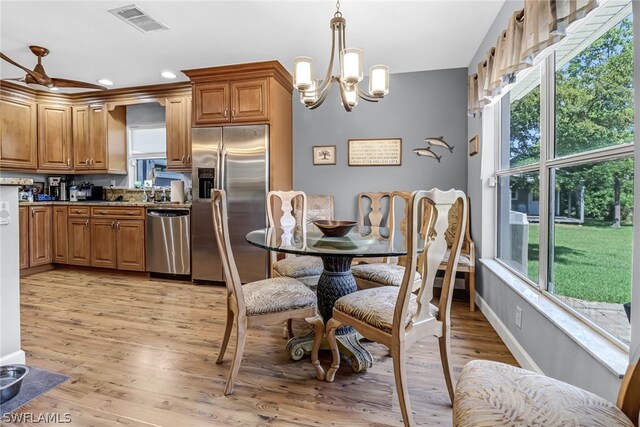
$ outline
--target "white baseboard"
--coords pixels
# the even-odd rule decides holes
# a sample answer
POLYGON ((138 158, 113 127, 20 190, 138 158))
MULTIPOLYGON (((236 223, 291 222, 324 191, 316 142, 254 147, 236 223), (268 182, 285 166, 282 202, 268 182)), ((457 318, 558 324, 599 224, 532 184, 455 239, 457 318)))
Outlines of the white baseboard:
POLYGON ((543 374, 542 370, 538 366, 528 353, 523 348, 501 320, 481 296, 476 293, 475 296, 475 301, 480 310, 484 315, 510 351, 521 367, 531 371, 543 374))
POLYGON ((23 350, 19 350, 10 354, 0 357, 0 366, 15 364, 25 364, 25 354, 23 350))

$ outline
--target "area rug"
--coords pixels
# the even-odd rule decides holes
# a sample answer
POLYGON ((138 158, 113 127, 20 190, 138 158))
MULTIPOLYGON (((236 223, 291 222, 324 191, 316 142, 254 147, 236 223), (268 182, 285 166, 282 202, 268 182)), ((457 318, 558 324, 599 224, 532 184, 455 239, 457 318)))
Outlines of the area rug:
POLYGON ((0 414, 2 417, 16 410, 46 392, 54 388, 68 379, 68 377, 64 375, 39 369, 33 367, 29 367, 30 370, 24 379, 19 393, 12 399, 0 405, 0 414))

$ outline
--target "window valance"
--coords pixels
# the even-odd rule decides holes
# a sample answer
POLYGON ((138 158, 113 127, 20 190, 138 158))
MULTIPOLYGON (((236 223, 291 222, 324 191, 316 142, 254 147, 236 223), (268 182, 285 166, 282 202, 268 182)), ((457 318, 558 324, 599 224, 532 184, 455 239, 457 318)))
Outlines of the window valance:
POLYGON ((475 115, 495 96, 499 95, 505 85, 514 82, 516 73, 532 65, 536 56, 546 49, 556 44, 564 38, 570 25, 583 18, 598 6, 598 0, 525 0, 523 10, 514 12, 508 23, 508 27, 502 31, 496 42, 496 46, 491 48, 487 54, 487 58, 478 64, 478 72, 469 77, 469 88, 468 111, 469 115, 475 115))

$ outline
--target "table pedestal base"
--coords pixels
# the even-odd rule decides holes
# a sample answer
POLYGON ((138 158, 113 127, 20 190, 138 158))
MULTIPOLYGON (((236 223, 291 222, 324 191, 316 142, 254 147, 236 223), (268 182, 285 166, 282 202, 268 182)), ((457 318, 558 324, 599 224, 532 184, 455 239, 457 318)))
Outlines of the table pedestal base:
MULTIPOLYGON (((325 323, 332 317, 332 312, 335 301, 345 295, 355 292, 357 288, 351 269, 352 257, 335 257, 328 255, 322 257, 324 269, 319 279, 317 288, 318 306, 319 311, 323 318, 325 323)), ((341 355, 349 356, 353 371, 360 372, 374 365, 373 359, 370 353, 359 343, 358 334, 351 326, 340 327, 336 332, 336 338, 341 355)), ((299 360, 311 351, 314 337, 313 331, 306 335, 290 339, 287 344, 287 349, 293 360, 299 360)), ((325 337, 321 345, 321 349, 331 350, 325 337)))
MULTIPOLYGON (((336 335, 336 339, 339 348, 340 354, 349 358, 353 372, 361 372, 373 366, 373 358, 366 348, 361 345, 359 341, 359 336, 355 331, 341 335, 336 335)), ((299 360, 311 352, 315 333, 312 331, 305 335, 291 338, 287 343, 286 348, 293 360, 299 360)), ((325 336, 322 341, 320 349, 330 351, 329 344, 325 336)))

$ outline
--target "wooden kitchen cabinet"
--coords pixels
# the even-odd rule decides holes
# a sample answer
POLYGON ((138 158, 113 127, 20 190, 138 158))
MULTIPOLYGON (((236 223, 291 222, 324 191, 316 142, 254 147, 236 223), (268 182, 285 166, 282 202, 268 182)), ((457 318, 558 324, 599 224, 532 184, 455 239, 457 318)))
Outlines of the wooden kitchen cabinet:
POLYGON ((37 105, 35 101, 23 98, 8 96, 3 93, 0 97, 0 168, 7 169, 36 170, 37 166, 37 105))
POLYGON ((145 271, 145 224, 143 220, 117 220, 116 224, 117 244, 117 268, 123 270, 145 271))
POLYGON ((254 122, 268 120, 267 85, 267 79, 261 78, 262 79, 247 80, 245 81, 231 82, 231 122, 254 122))
POLYGON ((91 232, 91 266, 109 268, 117 268, 117 256, 116 233, 115 229, 116 225, 116 220, 112 219, 92 219, 90 220, 91 232))
POLYGON ((72 110, 73 118, 72 123, 74 146, 74 158, 75 170, 96 173, 126 173, 127 169, 126 144, 126 110, 124 106, 117 107, 112 111, 107 111, 106 105, 100 104, 74 106, 72 110))
POLYGON ((145 225, 143 208, 130 208, 108 207, 103 208, 91 207, 91 234, 90 238, 91 246, 91 266, 126 270, 145 271, 145 225))
POLYGON ((64 264, 68 263, 68 212, 66 206, 53 206, 52 208, 53 240, 53 262, 64 264))
POLYGON ((201 83, 194 85, 193 92, 194 125, 218 124, 239 122, 260 122, 268 120, 268 82, 266 78, 209 83, 201 83))
POLYGON ((29 268, 29 208, 25 206, 19 208, 19 247, 20 269, 29 268))
POLYGON ((82 265, 87 266, 91 265, 91 237, 90 220, 88 217, 84 218, 78 217, 69 217, 68 222, 68 264, 77 265, 82 265))
POLYGON ((31 206, 29 209, 29 266, 31 267, 48 264, 52 263, 52 206, 31 206))
POLYGON ((191 171, 191 104, 191 97, 167 98, 165 105, 166 127, 166 145, 167 169, 171 170, 186 171, 191 171))
POLYGON ((227 123, 230 122, 230 110, 229 81, 224 82, 204 83, 195 85, 193 89, 193 112, 194 124, 199 125, 227 123))
POLYGON ((72 109, 73 120, 72 121, 72 131, 74 144, 74 166, 76 171, 81 171, 90 169, 90 160, 89 131, 89 106, 74 106, 72 109))
POLYGON ((70 106, 50 104, 38 104, 38 169, 44 171, 73 171, 73 164, 72 160, 73 156, 71 122, 71 110, 70 106))

